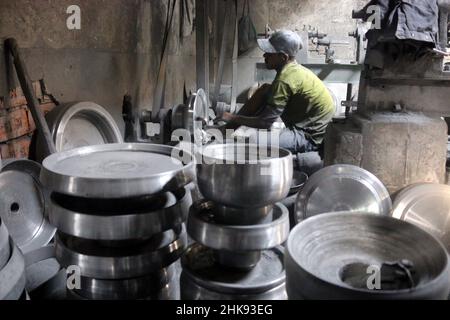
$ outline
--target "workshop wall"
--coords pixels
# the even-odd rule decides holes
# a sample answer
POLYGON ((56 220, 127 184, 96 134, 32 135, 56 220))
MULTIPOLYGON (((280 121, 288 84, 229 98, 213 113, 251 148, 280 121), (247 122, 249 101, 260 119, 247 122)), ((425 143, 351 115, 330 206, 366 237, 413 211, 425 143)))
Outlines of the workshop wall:
MULTIPOLYGON (((356 21, 351 18, 352 9, 360 9, 369 1, 365 0, 350 0, 328 1, 306 0, 278 0, 274 1, 266 0, 250 0, 250 16, 259 34, 264 34, 267 24, 274 30, 282 28, 301 31, 304 25, 318 28, 319 32, 328 34, 329 38, 336 40, 342 40, 349 41, 350 45, 343 45, 333 46, 336 52, 334 58, 349 61, 354 59, 356 50, 354 38, 348 36, 348 33, 355 30, 357 25, 356 21)), ((238 84, 241 100, 245 98, 247 90, 255 83, 255 74, 256 72, 255 63, 264 61, 262 57, 263 52, 256 48, 239 57, 238 62, 238 84)), ((231 84, 231 64, 233 33, 231 29, 228 42, 226 66, 224 74, 224 84, 231 84)), ((242 16, 244 0, 238 0, 238 19, 242 16)), ((218 57, 218 51, 216 47, 216 57, 218 57)), ((225 12, 222 7, 219 12, 225 12)), ((217 45, 220 46, 220 40, 217 45)))
MULTIPOLYGON (((144 108, 151 108, 152 95, 157 76, 161 52, 168 0, 0 0, 0 53, 3 57, 3 41, 8 37, 16 37, 32 80, 44 79, 48 90, 61 102, 80 101, 93 101, 103 106, 109 110, 121 128, 124 128, 121 113, 123 95, 127 93, 131 94, 135 103, 144 108), (81 30, 68 30, 66 23, 70 15, 65 12, 72 3, 78 5, 81 10, 81 30)), ((166 88, 166 106, 182 102, 183 84, 186 80, 188 90, 195 89, 195 33, 180 40, 179 33, 179 7, 175 9, 174 34, 169 49, 169 59, 168 82, 166 88)), ((19 86, 17 80, 9 86, 6 76, 5 59, 0 58, 0 96, 7 96, 9 87, 19 86)))

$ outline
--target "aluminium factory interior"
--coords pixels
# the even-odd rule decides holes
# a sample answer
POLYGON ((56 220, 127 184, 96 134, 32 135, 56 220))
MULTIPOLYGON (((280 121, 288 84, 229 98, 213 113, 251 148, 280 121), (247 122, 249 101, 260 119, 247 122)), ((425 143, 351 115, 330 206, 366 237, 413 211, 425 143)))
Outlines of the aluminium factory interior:
POLYGON ((280 0, 76 0, 0 0, 0 300, 406 300, 450 300, 450 136, 448 127, 450 112, 449 0, 340 0, 336 1, 280 0), (290 129, 288 107, 310 115, 292 100, 320 86, 331 103, 330 117, 323 130, 323 141, 317 142, 309 129, 294 126, 312 148, 292 149, 283 146, 283 133, 290 129), (266 128, 239 123, 252 120, 247 110, 263 95, 265 108, 273 101, 287 67, 301 69, 315 85, 301 82, 299 92, 290 94, 285 107, 266 128), (288 34, 295 42, 295 55, 277 43, 276 36, 288 34), (277 67, 270 67, 270 59, 277 59, 277 67))

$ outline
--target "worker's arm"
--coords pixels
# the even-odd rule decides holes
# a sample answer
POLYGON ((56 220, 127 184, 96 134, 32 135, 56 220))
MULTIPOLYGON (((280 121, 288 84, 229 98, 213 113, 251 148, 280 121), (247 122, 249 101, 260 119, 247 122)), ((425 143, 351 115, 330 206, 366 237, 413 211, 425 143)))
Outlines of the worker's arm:
POLYGON ((232 125, 241 126, 245 126, 260 129, 269 129, 276 120, 282 113, 283 109, 279 108, 275 108, 270 106, 266 106, 257 116, 252 117, 248 116, 236 115, 229 113, 224 113, 222 117, 223 120, 228 122, 228 124, 232 125))

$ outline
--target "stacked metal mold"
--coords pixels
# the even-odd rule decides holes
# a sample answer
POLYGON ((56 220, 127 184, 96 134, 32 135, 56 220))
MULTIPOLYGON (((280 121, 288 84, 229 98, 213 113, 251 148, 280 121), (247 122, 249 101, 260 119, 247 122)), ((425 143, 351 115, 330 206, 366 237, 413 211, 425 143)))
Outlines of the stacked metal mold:
POLYGON ((51 155, 44 160, 41 181, 52 191, 49 221, 58 229, 55 238, 56 259, 73 277, 68 283, 67 296, 72 299, 177 299, 179 295, 175 264, 185 249, 187 240, 184 225, 192 200, 186 186, 195 179, 195 171, 193 159, 189 153, 168 146, 143 144, 112 144, 84 147, 51 155))
POLYGON ((197 159, 197 181, 200 192, 206 198, 193 204, 190 210, 187 226, 187 233, 196 243, 190 246, 181 260, 183 270, 180 279, 181 298, 188 300, 196 299, 205 300, 228 299, 232 300, 257 299, 266 299, 279 300, 286 299, 285 283, 284 250, 282 246, 289 234, 289 214, 287 208, 279 202, 286 197, 291 186, 293 171, 291 154, 286 150, 242 144, 209 145, 203 149, 201 160, 197 159))
POLYGON ((5 225, 0 217, 0 300, 13 300, 26 299, 25 282, 26 284, 25 269, 25 263, 24 258, 19 248, 16 246, 11 238, 5 225))

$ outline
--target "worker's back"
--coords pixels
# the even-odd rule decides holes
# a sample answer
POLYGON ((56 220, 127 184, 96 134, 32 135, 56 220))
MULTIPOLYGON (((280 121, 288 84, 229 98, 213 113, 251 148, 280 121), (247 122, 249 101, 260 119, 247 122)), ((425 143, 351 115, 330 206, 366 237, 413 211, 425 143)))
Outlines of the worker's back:
POLYGON ((286 65, 277 76, 272 85, 272 95, 269 99, 269 104, 278 107, 285 107, 281 117, 287 127, 295 127, 304 131, 306 136, 318 145, 322 143, 326 128, 331 121, 335 112, 335 108, 333 100, 328 90, 321 80, 310 70, 294 62, 286 65))

